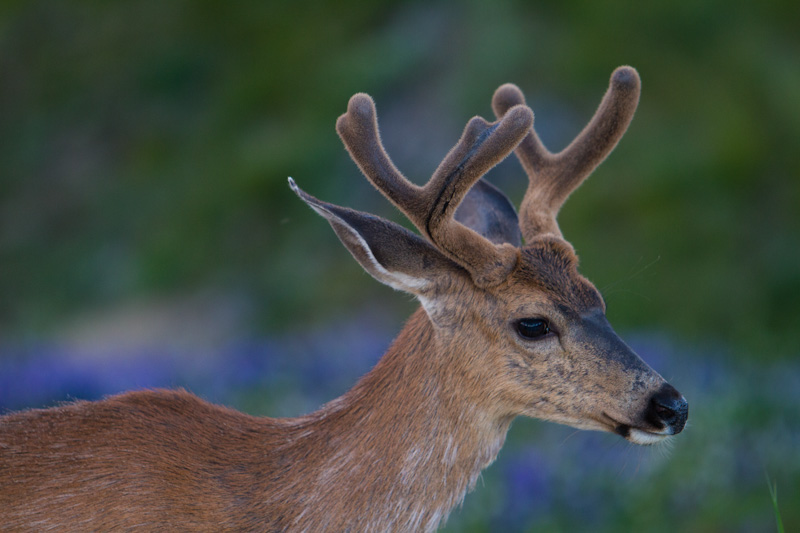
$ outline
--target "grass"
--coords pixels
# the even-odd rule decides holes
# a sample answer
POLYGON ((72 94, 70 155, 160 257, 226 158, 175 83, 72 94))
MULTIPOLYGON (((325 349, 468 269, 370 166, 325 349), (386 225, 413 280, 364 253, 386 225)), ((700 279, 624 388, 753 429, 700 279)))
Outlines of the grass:
POLYGON ((773 506, 774 516, 775 514, 776 525, 778 533, 784 533, 784 528, 778 504, 777 489, 777 483, 771 482, 768 476, 767 480, 771 499, 773 506))

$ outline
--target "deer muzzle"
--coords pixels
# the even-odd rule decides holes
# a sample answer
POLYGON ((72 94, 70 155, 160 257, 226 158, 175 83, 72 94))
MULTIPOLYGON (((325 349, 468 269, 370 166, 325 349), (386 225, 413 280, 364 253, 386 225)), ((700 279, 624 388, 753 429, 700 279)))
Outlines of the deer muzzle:
POLYGON ((652 444, 679 433, 684 429, 688 418, 688 402, 680 393, 637 355, 614 331, 603 314, 595 313, 583 317, 581 336, 586 344, 590 346, 605 382, 609 387, 610 396, 605 403, 602 418, 608 429, 637 444, 652 444))

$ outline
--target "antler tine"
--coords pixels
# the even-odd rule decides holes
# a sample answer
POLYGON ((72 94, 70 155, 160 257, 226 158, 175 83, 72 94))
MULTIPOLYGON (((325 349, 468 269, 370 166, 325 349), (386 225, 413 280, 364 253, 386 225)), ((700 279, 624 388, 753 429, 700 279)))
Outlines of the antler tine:
POLYGON ((425 192, 433 202, 427 217, 425 231, 439 247, 446 247, 454 259, 463 264, 482 265, 481 277, 486 278, 485 284, 495 279, 504 279, 516 262, 519 250, 509 244, 497 245, 453 219, 457 208, 470 189, 484 174, 510 154, 531 128, 533 121, 533 112, 525 106, 517 106, 495 123, 489 123, 480 117, 475 117, 469 121, 459 141, 442 161, 425 188, 425 192))
POLYGON ((354 161, 372 184, 403 212, 408 216, 407 210, 413 210, 415 202, 421 192, 421 188, 407 180, 391 161, 380 140, 375 104, 370 96, 364 93, 358 93, 350 98, 347 112, 339 117, 336 124, 336 130, 354 161))
POLYGON ((391 162, 380 140, 375 107, 371 98, 363 93, 351 97, 347 112, 337 120, 337 130, 352 157, 372 184, 400 209, 440 250, 469 271, 477 285, 486 286, 500 282, 516 264, 518 252, 515 247, 508 245, 497 245, 455 220, 453 216, 459 204, 474 183, 485 173, 510 153, 527 133, 532 124, 533 114, 525 105, 508 111, 503 118, 492 124, 477 116, 468 123, 460 140, 445 158, 428 183, 421 187, 409 182, 391 162))
MULTIPOLYGON (((614 148, 628 127, 638 104, 640 89, 640 79, 636 70, 628 66, 622 66, 613 71, 608 89, 592 119, 568 147, 556 154, 549 152, 541 142, 535 131, 531 130, 515 151, 530 179, 529 187, 520 209, 520 226, 523 234, 528 241, 542 233, 551 233, 561 236, 556 220, 557 213, 570 193, 575 190, 608 155, 614 148)), ((505 84, 498 89, 493 98, 493 108, 497 116, 504 116, 511 106, 524 103, 524 98, 520 90, 512 84, 505 84)))
MULTIPOLYGON (((533 181, 543 168, 551 164, 552 154, 544 147, 533 127, 517 148, 516 153, 526 172, 533 181)), ((513 106, 522 105, 526 103, 523 93, 515 84, 507 83, 497 89, 492 100, 492 107, 497 117, 503 117, 513 106)))

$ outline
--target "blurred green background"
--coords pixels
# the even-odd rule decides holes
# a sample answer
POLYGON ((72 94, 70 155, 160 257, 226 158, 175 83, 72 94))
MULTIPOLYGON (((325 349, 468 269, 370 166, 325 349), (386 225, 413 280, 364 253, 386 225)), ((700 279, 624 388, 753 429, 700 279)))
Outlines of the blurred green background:
MULTIPOLYGON (((567 203, 558 221, 581 257, 582 271, 605 293, 611 321, 622 334, 666 337, 673 351, 716 355, 730 380, 698 406, 687 392, 695 419, 682 444, 642 484, 667 484, 641 504, 655 514, 651 523, 628 507, 626 527, 657 530, 677 523, 657 513, 678 513, 662 496, 692 486, 698 463, 725 453, 731 439, 756 433, 787 446, 755 460, 778 484, 784 520, 800 524, 797 396, 762 398, 766 390, 793 392, 797 382, 774 389, 774 377, 796 372, 800 326, 800 5, 795 1, 734 2, 717 0, 630 3, 577 1, 413 2, 62 2, 33 0, 3 2, 0 14, 0 335, 6 343, 48 338, 94 348, 138 341, 208 345, 244 333, 268 336, 319 328, 344 315, 379 309, 398 330, 415 303, 367 278, 324 223, 288 190, 287 175, 316 197, 398 220, 402 219, 367 183, 345 152, 332 127, 353 92, 368 92, 376 99, 384 141, 396 165, 415 182, 426 180, 473 114, 491 117, 490 98, 496 86, 509 81, 520 85, 536 115, 536 129, 551 150, 563 148, 592 116, 616 65, 631 64, 644 81, 639 109, 619 147, 567 203)), ((737 493, 719 478, 680 524, 698 531, 747 531, 774 522, 765 478, 759 469, 757 481, 737 493)), ((509 159, 488 176, 518 202, 526 182, 517 162, 509 159)), ((467 508, 492 499, 489 480, 467 499, 457 530, 491 528, 491 522, 467 508)), ((695 375, 693 358, 685 356, 658 361, 665 377, 695 375)), ((539 429, 524 421, 508 441, 518 451, 539 429)), ((556 530, 573 523, 555 515, 536 524, 556 530)), ((642 486, 625 477, 616 484, 633 484, 632 494, 645 498, 642 486)))

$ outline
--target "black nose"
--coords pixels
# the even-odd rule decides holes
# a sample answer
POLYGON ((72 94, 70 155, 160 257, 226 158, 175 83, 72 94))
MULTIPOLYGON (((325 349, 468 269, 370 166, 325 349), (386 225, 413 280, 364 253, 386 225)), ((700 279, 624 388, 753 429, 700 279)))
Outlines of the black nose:
POLYGON ((676 434, 682 431, 688 418, 688 403, 684 397, 673 387, 666 383, 657 393, 653 395, 648 406, 647 417, 648 421, 657 426, 663 426, 670 429, 672 434, 676 434))

